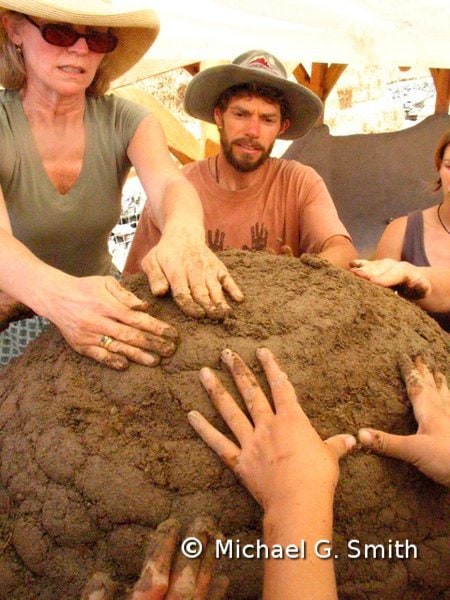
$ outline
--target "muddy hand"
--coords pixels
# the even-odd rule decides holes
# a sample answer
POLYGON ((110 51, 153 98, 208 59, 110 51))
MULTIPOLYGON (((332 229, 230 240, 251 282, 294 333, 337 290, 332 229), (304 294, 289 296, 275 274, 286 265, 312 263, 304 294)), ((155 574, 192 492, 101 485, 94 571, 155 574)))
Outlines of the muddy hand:
POLYGON ((417 434, 406 436, 390 434, 382 431, 364 428, 359 431, 358 436, 362 444, 381 454, 404 460, 414 465, 423 473, 435 481, 450 487, 450 394, 445 377, 442 373, 430 371, 420 355, 413 362, 406 354, 401 361, 401 371, 418 425, 417 434))
POLYGON ((215 528, 211 519, 206 517, 199 517, 189 529, 182 540, 193 538, 201 544, 203 551, 199 557, 189 558, 182 553, 177 551, 180 535, 180 525, 176 520, 170 519, 160 524, 155 532, 150 535, 148 548, 141 575, 130 596, 129 600, 199 600, 219 600, 225 596, 228 585, 228 579, 221 577, 214 577, 213 572, 215 560, 215 528))
POLYGON ((161 356, 165 357, 173 354, 176 348, 177 334, 173 327, 147 314, 148 304, 124 288, 112 277, 91 277, 77 278, 66 276, 62 285, 58 287, 55 293, 57 297, 48 313, 44 315, 54 322, 73 349, 80 353, 108 366, 119 370, 126 368, 131 361, 147 366, 154 366, 158 364, 161 356))
POLYGON ((173 236, 167 235, 162 237, 160 242, 142 259, 142 267, 148 278, 152 293, 158 296, 166 294, 170 288, 175 302, 182 312, 189 316, 196 318, 207 316, 213 319, 224 319, 232 310, 224 297, 224 291, 228 293, 232 299, 238 302, 243 301, 244 296, 224 265, 218 258, 206 245, 202 238, 193 236, 189 239, 173 239, 173 236))
POLYGON ((370 260, 357 259, 350 262, 351 271, 362 278, 384 287, 393 287, 401 295, 411 300, 418 300, 423 298, 430 294, 431 290, 431 284, 420 272, 414 265, 403 261, 397 261, 392 259, 370 260))
POLYGON ((116 586, 107 574, 98 572, 91 577, 82 593, 81 600, 113 600, 116 586))
POLYGON ((244 413, 213 372, 208 367, 201 370, 200 379, 215 406, 237 439, 238 445, 216 429, 199 412, 191 411, 188 416, 189 421, 200 436, 235 473, 265 510, 278 506, 287 498, 295 498, 304 494, 304 490, 324 486, 333 492, 338 476, 338 460, 357 444, 353 436, 337 435, 323 443, 298 403, 295 391, 284 372, 280 368, 271 352, 266 348, 257 349, 257 357, 263 368, 270 386, 275 407, 275 411, 259 385, 253 373, 239 356, 230 350, 223 351, 222 360, 230 371, 248 410, 250 418, 244 413))

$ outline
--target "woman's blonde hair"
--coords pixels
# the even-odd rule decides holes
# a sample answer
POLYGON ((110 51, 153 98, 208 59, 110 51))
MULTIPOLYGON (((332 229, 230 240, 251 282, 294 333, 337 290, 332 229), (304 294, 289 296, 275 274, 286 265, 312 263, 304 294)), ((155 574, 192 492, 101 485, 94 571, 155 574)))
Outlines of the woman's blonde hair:
MULTIPOLYGON (((25 86, 26 80, 26 71, 22 53, 20 47, 15 45, 10 39, 4 27, 0 25, 0 85, 7 89, 14 90, 20 90, 25 86)), ((111 81, 108 56, 106 55, 99 66, 92 82, 86 91, 86 95, 96 97, 103 95, 108 91, 111 81)), ((18 21, 23 19, 25 15, 12 11, 1 11, 0 18, 6 13, 18 21)))

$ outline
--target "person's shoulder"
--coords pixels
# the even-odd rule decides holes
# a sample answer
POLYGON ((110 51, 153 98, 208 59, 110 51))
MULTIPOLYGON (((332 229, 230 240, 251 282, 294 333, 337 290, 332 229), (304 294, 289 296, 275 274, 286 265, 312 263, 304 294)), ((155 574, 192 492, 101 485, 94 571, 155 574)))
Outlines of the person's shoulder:
POLYGON ((271 161, 277 169, 285 171, 294 173, 309 174, 317 174, 315 170, 310 166, 293 159, 277 158, 271 157, 271 161))
POLYGON ((11 90, 3 89, 0 92, 0 123, 3 129, 11 130, 11 111, 16 111, 16 103, 19 102, 18 96, 17 92, 11 90))
POLYGON ((188 177, 191 175, 199 173, 207 164, 208 159, 202 159, 204 160, 200 160, 192 161, 184 165, 183 164, 182 170, 183 174, 188 177))
POLYGON ((18 95, 16 91, 5 89, 0 89, 0 106, 5 107, 9 105, 15 104, 18 100, 18 95))
POLYGON ((272 173, 282 177, 300 179, 303 181, 307 180, 313 183, 322 179, 315 169, 313 167, 304 164, 292 159, 276 158, 271 158, 270 166, 272 173))

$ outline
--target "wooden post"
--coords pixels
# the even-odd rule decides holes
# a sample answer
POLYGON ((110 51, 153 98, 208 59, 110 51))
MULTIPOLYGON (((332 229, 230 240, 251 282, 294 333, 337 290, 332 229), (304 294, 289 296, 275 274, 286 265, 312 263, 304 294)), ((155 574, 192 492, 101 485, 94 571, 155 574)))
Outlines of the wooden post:
MULTIPOLYGON (((347 65, 337 63, 328 65, 327 63, 312 63, 312 70, 310 76, 305 68, 301 63, 297 66, 293 73, 298 82, 312 90, 324 103, 338 80, 345 69, 347 65)), ((316 122, 315 127, 323 125, 324 115, 323 113, 316 122)))

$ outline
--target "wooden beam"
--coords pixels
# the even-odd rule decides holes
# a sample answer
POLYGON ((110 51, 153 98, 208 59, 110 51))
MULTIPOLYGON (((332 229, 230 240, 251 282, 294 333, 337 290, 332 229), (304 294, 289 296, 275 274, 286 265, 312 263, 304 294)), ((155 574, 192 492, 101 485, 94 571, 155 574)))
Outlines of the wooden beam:
POLYGON ((184 65, 184 69, 193 76, 195 76, 200 70, 200 62, 196 62, 198 63, 193 63, 188 65, 184 65))
POLYGON ((430 68, 436 90, 435 114, 448 114, 450 105, 450 69, 446 69, 430 68))
MULTIPOLYGON (((296 79, 300 84, 304 85, 313 91, 324 103, 345 69, 347 65, 337 63, 328 65, 327 63, 313 63, 310 76, 303 65, 299 64, 293 72, 296 79)), ((323 124, 323 114, 314 125, 318 126, 323 124)))

